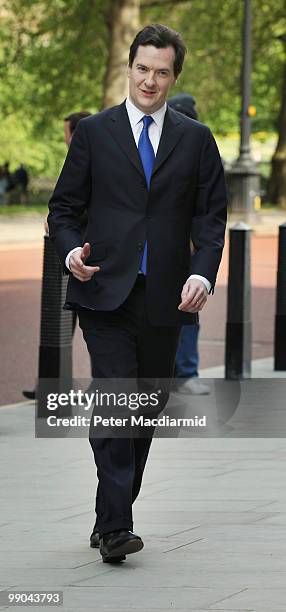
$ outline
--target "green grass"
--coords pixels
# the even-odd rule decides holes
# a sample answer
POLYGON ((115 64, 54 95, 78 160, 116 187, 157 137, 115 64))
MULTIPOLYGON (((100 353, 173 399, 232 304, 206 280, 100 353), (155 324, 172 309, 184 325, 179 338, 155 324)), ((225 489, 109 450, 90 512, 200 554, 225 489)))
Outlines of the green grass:
MULTIPOLYGON (((251 151, 255 159, 261 163, 263 167, 261 169, 264 174, 269 174, 270 170, 269 163, 276 147, 277 137, 275 133, 258 133, 251 136, 251 151)), ((221 155, 226 162, 231 163, 238 157, 240 138, 238 133, 234 133, 223 137, 219 136, 216 138, 221 155)))
POLYGON ((48 211, 47 205, 23 205, 19 204, 19 205, 14 204, 12 205, 0 205, 0 216, 8 216, 29 215, 32 213, 38 213, 46 215, 48 211))
POLYGON ((279 206, 276 205, 271 203, 265 202, 263 202, 261 206, 261 210, 264 210, 270 212, 285 212, 285 210, 279 206))

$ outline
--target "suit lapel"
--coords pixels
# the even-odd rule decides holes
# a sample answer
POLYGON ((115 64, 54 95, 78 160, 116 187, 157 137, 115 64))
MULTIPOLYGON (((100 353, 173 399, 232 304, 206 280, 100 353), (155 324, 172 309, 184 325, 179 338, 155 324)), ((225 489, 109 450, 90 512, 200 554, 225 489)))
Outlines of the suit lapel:
POLYGON ((127 112, 125 102, 119 106, 114 108, 110 117, 108 128, 114 138, 121 149, 125 154, 136 169, 145 177, 144 171, 132 131, 127 112))
MULTIPOLYGON (((133 135, 126 108, 124 101, 122 104, 114 108, 109 118, 108 128, 114 139, 136 169, 145 177, 144 171, 135 141, 133 135)), ((179 142, 184 133, 183 125, 179 116, 168 107, 165 116, 162 132, 153 170, 153 175, 155 174, 179 142)))
POLYGON ((183 124, 179 116, 175 113, 168 107, 166 112, 161 136, 154 167, 153 173, 154 175, 172 152, 179 142, 184 133, 183 124))

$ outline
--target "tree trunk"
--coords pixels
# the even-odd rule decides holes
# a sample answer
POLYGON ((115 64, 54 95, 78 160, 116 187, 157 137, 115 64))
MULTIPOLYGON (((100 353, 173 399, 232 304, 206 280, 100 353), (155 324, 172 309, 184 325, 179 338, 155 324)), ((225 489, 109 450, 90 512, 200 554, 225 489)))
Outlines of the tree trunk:
POLYGON ((278 123, 278 140, 277 147, 272 159, 272 169, 269 187, 269 202, 280 206, 286 210, 286 60, 285 58, 283 79, 282 86, 282 100, 280 113, 278 123))
POLYGON ((110 46, 105 81, 103 106, 104 108, 118 104, 126 97, 128 89, 127 70, 129 48, 135 36, 139 29, 140 17, 140 0, 113 0, 108 22, 110 46))

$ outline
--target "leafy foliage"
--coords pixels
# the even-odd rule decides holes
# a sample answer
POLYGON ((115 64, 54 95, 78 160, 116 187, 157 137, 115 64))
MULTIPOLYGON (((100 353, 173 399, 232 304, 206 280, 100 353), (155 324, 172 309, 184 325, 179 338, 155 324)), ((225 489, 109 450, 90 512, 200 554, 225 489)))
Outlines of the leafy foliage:
MULTIPOLYGON (((62 120, 68 113, 80 110, 99 111, 102 105, 105 73, 108 56, 109 38, 108 22, 112 0, 36 0, 0 0, 0 79, 1 163, 7 159, 14 166, 24 161, 34 175, 57 176, 65 151, 62 141, 62 120)), ((157 21, 165 23, 181 32, 189 50, 183 73, 178 81, 175 91, 187 91, 196 97, 200 119, 221 135, 238 129, 240 106, 241 31, 243 0, 183 0, 179 1, 155 0, 141 0, 141 24, 157 21)), ((284 47, 279 37, 285 33, 285 0, 253 0, 253 91, 252 102, 257 108, 257 115, 253 122, 253 130, 269 132, 275 130, 281 95, 282 66, 285 59, 284 47)))

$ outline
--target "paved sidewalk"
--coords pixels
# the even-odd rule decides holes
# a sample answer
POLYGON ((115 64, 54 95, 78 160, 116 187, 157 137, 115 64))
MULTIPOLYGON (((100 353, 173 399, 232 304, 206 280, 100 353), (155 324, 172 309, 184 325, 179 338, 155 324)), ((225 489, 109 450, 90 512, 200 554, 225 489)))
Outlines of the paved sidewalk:
MULTIPOLYGON (((34 405, 27 402, 12 405, 0 407, 0 470, 2 489, 0 512, 0 589, 38 590, 57 589, 64 591, 64 612, 80 612, 86 609, 110 612, 128 610, 164 611, 169 610, 204 612, 286 612, 285 570, 286 566, 285 546, 286 542, 285 442, 283 438, 230 438, 231 432, 225 428, 221 438, 195 439, 154 439, 141 493, 134 507, 135 529, 144 539, 145 546, 142 552, 131 556, 119 567, 103 565, 98 551, 89 548, 89 534, 94 521, 93 502, 96 478, 91 451, 87 439, 34 439, 34 405)), ((35 346, 27 344, 26 327, 31 336, 30 312, 32 303, 28 293, 27 272, 23 272, 23 293, 19 293, 22 310, 28 295, 25 314, 26 328, 22 324, 17 310, 13 319, 8 317, 16 300, 19 272, 14 272, 13 261, 18 261, 18 251, 24 244, 25 257, 30 263, 29 278, 41 278, 41 260, 35 264, 37 244, 42 245, 43 219, 39 218, 25 224, 20 220, 5 226, 0 238, 4 274, 3 291, 11 290, 12 299, 7 304, 7 316, 2 318, 9 332, 8 341, 13 344, 13 329, 20 340, 15 370, 21 368, 21 345, 25 346, 25 355, 35 354, 35 346), (17 246, 14 256, 6 252, 11 242, 17 246)), ((257 285, 254 308, 258 332, 254 337, 264 345, 254 350, 272 350, 274 266, 274 255, 269 250, 272 241, 264 238, 265 261, 255 260, 255 281, 257 285)), ((223 354, 222 335, 219 326, 224 319, 224 305, 217 290, 209 314, 203 321, 202 351, 214 352, 218 363, 218 349, 223 354)), ((273 373, 272 358, 267 358, 253 363, 253 377, 282 379, 286 373, 273 373)), ((202 371, 201 377, 223 378, 222 366, 202 371)), ((226 282, 226 264, 221 271, 222 285, 226 282)), ((275 229, 284 219, 275 217, 275 229)))
MULTIPOLYGON (((267 358, 252 360, 252 378, 261 378, 282 379, 286 378, 286 371, 274 371, 274 357, 267 357, 267 358)), ((224 366, 216 366, 214 367, 206 368, 201 371, 201 375, 205 378, 224 378, 225 374, 224 370, 224 366)))
MULTIPOLYGON (((93 519, 93 497, 96 481, 91 451, 86 439, 34 439, 34 406, 28 402, 10 407, 0 407, 0 469, 3 494, 0 515, 0 587, 15 590, 64 590, 64 612, 77 612, 87 609, 103 611, 144 610, 208 611, 265 612, 285 611, 286 593, 285 579, 286 563, 285 549, 286 521, 285 460, 286 454, 284 439, 154 439, 141 494, 134 508, 135 528, 145 541, 143 552, 130 556, 120 567, 103 564, 98 551, 89 548, 88 541, 93 519)), ((271 360, 254 363, 254 376, 272 377, 271 360)), ((207 376, 223 376, 221 368, 202 372, 207 376)))
POLYGON ((33 213, 29 214, 9 217, 0 216, 0 250, 12 245, 23 246, 26 244, 34 245, 42 245, 44 232, 44 224, 46 220, 46 216, 39 213, 33 213))

